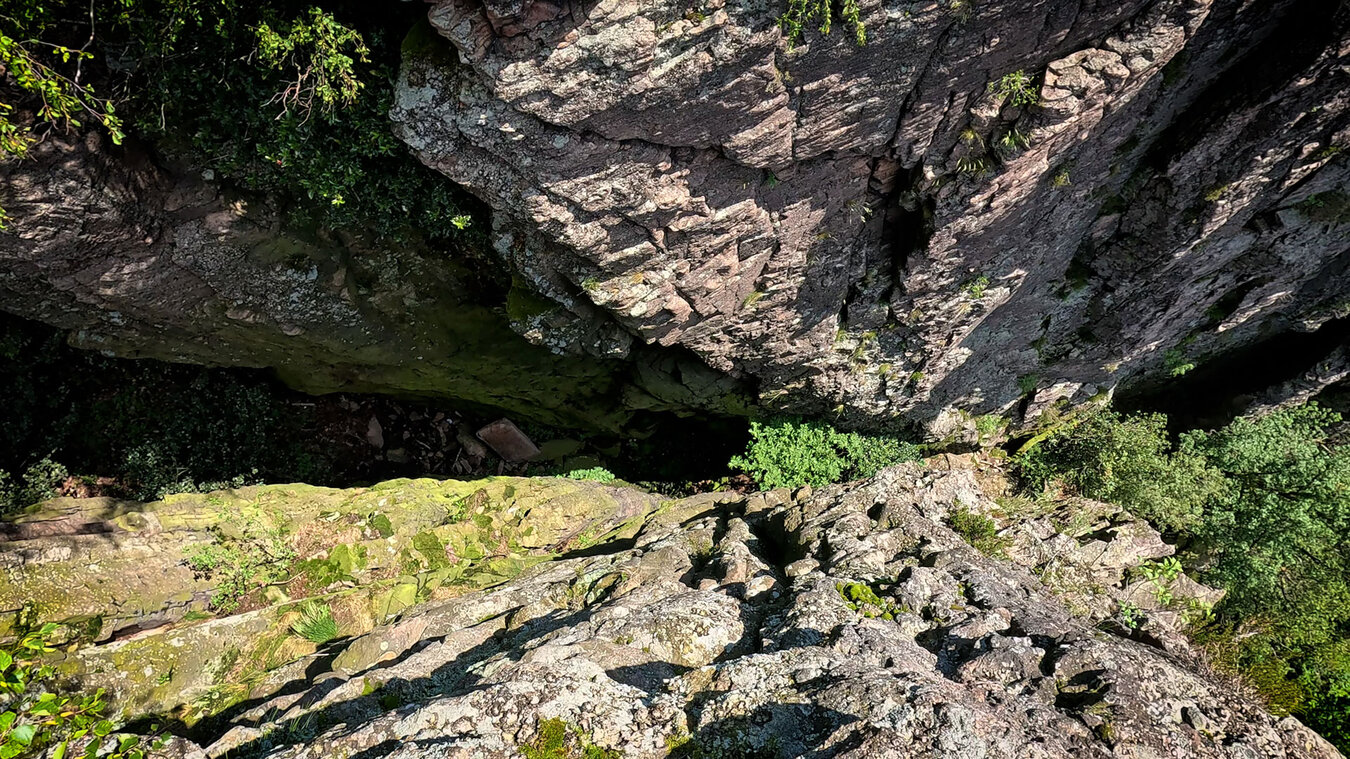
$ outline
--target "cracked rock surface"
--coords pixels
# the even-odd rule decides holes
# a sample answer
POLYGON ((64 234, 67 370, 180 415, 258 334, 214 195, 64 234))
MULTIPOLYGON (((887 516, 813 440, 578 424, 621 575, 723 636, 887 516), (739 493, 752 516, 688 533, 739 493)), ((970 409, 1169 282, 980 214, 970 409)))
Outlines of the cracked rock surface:
MULTIPOLYGON (((1214 600, 1214 591, 1179 577, 1172 608, 1149 608, 1143 625, 1123 625, 1118 607, 1141 596, 1129 569, 1171 551, 1148 527, 1113 507, 1074 500, 1049 503, 1033 513, 1004 508, 1007 486, 995 462, 970 456, 945 456, 886 470, 870 481, 792 493, 710 494, 672 501, 616 487, 509 478, 484 484, 473 524, 514 525, 531 560, 490 588, 444 586, 428 599, 374 619, 320 650, 293 643, 270 648, 266 665, 249 675, 218 665, 208 654, 238 646, 230 663, 256 659, 247 641, 275 634, 258 621, 284 613, 278 605, 215 620, 178 623, 83 649, 66 664, 96 676, 101 662, 133 661, 137 647, 158 657, 145 679, 168 666, 174 675, 150 689, 163 712, 197 711, 196 747, 176 743, 183 756, 358 757, 512 757, 536 739, 545 721, 560 719, 591 743, 629 757, 683 756, 1222 757, 1340 757, 1336 750, 1292 718, 1278 718, 1203 665, 1180 631, 1185 599, 1214 600), (998 525, 998 543, 982 554, 946 525, 958 509, 987 515, 998 525), (182 689, 174 662, 190 651, 219 682, 182 689), (591 524, 599 539, 576 539, 591 524)), ((399 539, 422 526, 430 511, 405 493, 468 492, 474 484, 414 481, 350 496, 322 489, 323 513, 358 513, 385 497, 399 539)), ((376 594, 380 579, 357 572, 350 587, 324 591, 346 626, 355 596, 376 594)), ((36 547, 70 538, 32 533, 27 542, 36 547)), ((113 693, 143 688, 126 674, 113 693)))
POLYGON ((304 232, 287 228, 267 198, 245 197, 212 180, 210 168, 166 167, 153 151, 56 138, 0 168, 0 203, 14 219, 0 239, 0 308, 70 330, 76 344, 120 355, 275 368, 286 382, 308 391, 373 391, 471 400, 563 425, 620 429, 635 410, 826 413, 846 427, 922 426, 940 440, 971 414, 1001 413, 1025 428, 1049 410, 1123 392, 1151 394, 1188 368, 1209 369, 1212 389, 1194 392, 1258 409, 1311 397, 1344 381, 1350 282, 1350 11, 1334 0, 941 0, 857 0, 867 44, 841 29, 786 41, 775 0, 498 0, 438 0, 404 43, 391 127, 421 161, 480 198, 492 212, 489 233, 474 254, 368 240, 360 230, 304 232), (493 288, 474 283, 485 256, 505 263, 493 288))
MULTIPOLYGON (((898 415, 937 428, 954 408, 1034 417, 1055 401, 1080 402, 1124 385, 1145 386, 1181 365, 1232 353, 1283 332, 1341 334, 1347 267, 1350 112, 1346 9, 1328 2, 1002 0, 980 4, 859 1, 867 42, 858 48, 848 34, 807 34, 789 47, 777 23, 780 3, 710 0, 694 12, 675 0, 439 0, 429 14, 433 29, 409 38, 393 116, 398 134, 424 162, 475 193, 494 209, 495 249, 556 307, 512 326, 553 350, 622 357, 634 341, 687 347, 717 371, 755 380, 765 406, 805 413, 831 412, 856 425, 883 426, 898 415), (999 83, 1025 73, 1030 104, 1019 102, 999 83)), ((1289 381, 1327 357, 1321 344, 1289 359, 1289 381)))

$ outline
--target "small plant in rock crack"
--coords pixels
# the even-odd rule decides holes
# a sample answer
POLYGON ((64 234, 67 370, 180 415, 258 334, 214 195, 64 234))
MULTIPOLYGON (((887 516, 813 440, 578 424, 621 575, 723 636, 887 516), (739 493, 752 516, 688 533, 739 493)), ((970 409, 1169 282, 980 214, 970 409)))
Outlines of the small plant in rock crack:
POLYGON ((330 608, 326 603, 310 602, 301 607, 299 619, 292 623, 291 630, 295 635, 318 645, 328 642, 339 636, 339 628, 330 608))
POLYGON ((1171 584, 1179 578, 1182 572, 1182 565, 1176 557, 1167 557, 1159 561, 1154 561, 1145 562, 1137 568, 1138 572, 1149 581, 1153 586, 1152 592, 1156 601, 1163 606, 1169 606, 1174 600, 1171 584))
POLYGON ((1136 630, 1140 628, 1144 621, 1144 614, 1142 610, 1134 604, 1127 602, 1121 602, 1118 611, 1122 624, 1130 630, 1136 630))
POLYGON ((1008 539, 998 536, 998 528, 994 521, 983 515, 959 506, 951 511, 948 520, 950 527, 970 544, 982 553, 989 556, 1003 556, 1009 544, 1008 539))
POLYGON ((852 31, 855 43, 859 46, 866 44, 866 32, 857 0, 788 0, 788 7, 779 20, 789 50, 793 49, 804 33, 807 26, 811 24, 818 24, 818 30, 823 34, 829 34, 836 18, 848 26, 852 31))
POLYGON ((872 587, 864 583, 855 582, 851 583, 841 583, 836 583, 836 589, 847 604, 848 608, 870 619, 875 618, 891 620, 905 610, 888 599, 881 598, 872 587))
POLYGON ((1004 75, 998 81, 989 83, 988 90, 1009 105, 1019 107, 1034 104, 1039 100, 1039 93, 1032 78, 1022 70, 1017 70, 1004 75))
POLYGON ((1013 126, 996 140, 995 145, 998 152, 1005 156, 1009 156, 1029 147, 1031 143, 1030 137, 1013 126))
POLYGON ((973 299, 979 299, 983 297, 986 292, 990 282, 989 278, 984 275, 979 275, 966 283, 961 290, 968 296, 973 299))
POLYGON ((603 748, 590 742, 589 738, 581 729, 558 718, 551 718, 540 721, 537 734, 533 741, 517 747, 525 759, 620 759, 621 755, 617 750, 603 748))

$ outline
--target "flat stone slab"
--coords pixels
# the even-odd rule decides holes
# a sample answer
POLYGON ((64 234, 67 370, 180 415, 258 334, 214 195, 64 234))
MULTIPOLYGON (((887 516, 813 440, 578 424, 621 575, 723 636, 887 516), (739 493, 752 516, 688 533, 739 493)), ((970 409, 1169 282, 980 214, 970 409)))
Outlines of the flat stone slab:
POLYGON ((507 462, 514 463, 529 460, 540 454, 540 450, 510 419, 502 418, 486 425, 478 430, 477 436, 507 462))

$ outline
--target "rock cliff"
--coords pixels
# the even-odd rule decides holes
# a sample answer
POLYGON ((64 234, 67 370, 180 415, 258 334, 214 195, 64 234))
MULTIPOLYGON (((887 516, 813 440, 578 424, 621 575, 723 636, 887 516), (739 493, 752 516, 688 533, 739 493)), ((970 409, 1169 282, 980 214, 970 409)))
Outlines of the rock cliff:
POLYGON ((1056 400, 1082 401, 1124 384, 1145 382, 1286 332, 1328 331, 1330 343, 1288 360, 1291 381, 1343 341, 1347 290, 1350 115, 1346 9, 1336 2, 1142 2, 858 2, 867 43, 846 32, 785 41, 774 2, 572 2, 442 0, 430 11, 431 24, 456 47, 451 57, 425 39, 408 48, 394 117, 400 135, 422 159, 494 207, 495 246, 531 283, 592 331, 524 327, 538 340, 621 356, 629 339, 687 347, 719 371, 755 378, 766 405, 811 413, 835 410, 855 424, 880 425, 899 414, 928 423, 950 408, 1034 414, 1056 400), (625 328, 615 340, 596 337, 597 312, 625 328))
POLYGON ((620 395, 624 407, 829 412, 843 425, 881 427, 916 421, 945 436, 962 411, 1034 420, 1049 406, 1151 388, 1196 366, 1250 382, 1262 405, 1310 395, 1345 377, 1350 248, 1350 78, 1346 64, 1350 11, 1333 0, 857 1, 866 44, 845 27, 788 40, 778 20, 786 3, 732 0, 441 0, 405 42, 392 128, 424 163, 478 196, 491 211, 491 232, 480 244, 509 269, 510 295, 484 298, 458 252, 372 241, 357 231, 288 230, 263 198, 243 198, 194 172, 157 166, 152 153, 49 140, 31 161, 5 165, 0 197, 14 228, 0 237, 0 307, 73 330, 77 344, 126 355, 270 367, 305 390, 369 390, 465 398, 572 425, 618 427, 627 412, 599 399, 620 395))
POLYGON ((870 481, 813 491, 710 494, 672 501, 631 489, 567 480, 501 478, 475 482, 404 480, 351 491, 271 485, 160 502, 52 501, 5 528, 0 602, 7 624, 25 596, 29 618, 66 619, 76 641, 59 666, 66 677, 109 688, 124 712, 168 714, 191 741, 174 741, 176 757, 511 757, 561 741, 554 756, 1326 757, 1340 754, 1292 718, 1277 718, 1205 666, 1178 629, 1215 594, 1183 577, 1148 581, 1130 570, 1172 551, 1151 529, 1115 508, 1076 499, 1030 503, 1011 498, 995 461, 946 456, 886 470, 870 481), (248 590, 233 615, 203 613, 222 590, 223 559, 194 573, 182 565, 205 546, 288 562, 264 589, 248 590), (326 602, 339 626, 339 638, 318 646, 291 631, 303 598, 326 602), (948 525, 963 523, 959 515, 981 515, 999 526, 970 544, 948 525))

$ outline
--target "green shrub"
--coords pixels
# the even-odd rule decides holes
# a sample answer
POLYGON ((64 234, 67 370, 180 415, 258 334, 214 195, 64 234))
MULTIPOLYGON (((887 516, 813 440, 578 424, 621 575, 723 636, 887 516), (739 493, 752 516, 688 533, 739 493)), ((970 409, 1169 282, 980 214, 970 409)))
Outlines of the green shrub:
POLYGON ((1005 553, 1009 541, 998 536, 998 528, 993 520, 981 514, 959 507, 952 510, 948 519, 949 524, 963 539, 985 555, 1000 556, 1005 553))
POLYGON ((187 566, 200 576, 212 581, 215 586, 210 604, 213 609, 228 613, 237 609, 242 599, 253 591, 286 578, 296 554, 280 530, 249 529, 241 538, 228 537, 217 529, 211 542, 191 547, 184 558, 187 566))
POLYGON ((44 661, 44 655, 57 651, 49 642, 59 626, 49 623, 22 635, 17 642, 0 648, 0 757, 6 759, 84 757, 88 759, 145 759, 150 749, 163 748, 164 742, 159 736, 146 741, 142 736, 115 734, 117 726, 105 717, 106 703, 104 690, 72 694, 56 689, 55 669, 44 661))
POLYGON ((1032 78, 1022 70, 1017 70, 1004 75, 998 81, 989 83, 988 90, 998 98, 1013 106, 1018 107, 1036 103, 1039 99, 1039 92, 1032 78))
POLYGON ((745 454, 731 458, 730 466, 750 475, 761 488, 798 487, 802 485, 820 486, 843 481, 870 477, 885 466, 920 459, 919 447, 892 437, 839 431, 822 423, 794 420, 780 420, 768 423, 752 422, 750 428, 752 439, 745 454))
POLYGON ((602 467, 592 467, 592 468, 573 470, 567 473, 565 477, 578 480, 589 480, 604 483, 611 483, 615 481, 616 477, 613 473, 602 467))
POLYGON ((1194 451, 1173 451, 1168 437, 1166 417, 1156 414, 1125 416, 1103 410, 1073 427, 1069 427, 1015 458, 1017 471, 1027 489, 1039 493, 1052 480, 1060 480, 1084 496, 1116 503, 1165 530, 1186 530, 1198 524, 1205 501, 1221 488, 1221 475, 1194 451))

